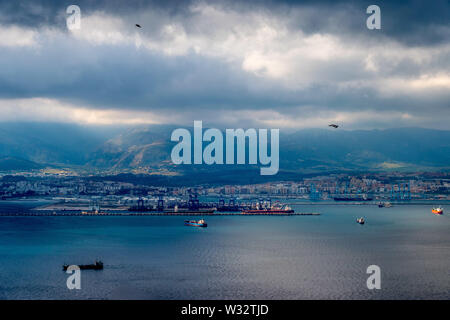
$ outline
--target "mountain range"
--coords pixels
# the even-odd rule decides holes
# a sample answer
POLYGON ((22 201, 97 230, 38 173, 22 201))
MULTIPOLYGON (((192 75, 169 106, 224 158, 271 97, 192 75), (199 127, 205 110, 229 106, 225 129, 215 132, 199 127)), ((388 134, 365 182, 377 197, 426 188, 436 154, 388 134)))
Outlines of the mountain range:
MULTIPOLYGON (((175 127, 167 125, 136 126, 132 128, 104 126, 82 126, 73 124, 39 123, 5 123, 0 126, 0 171, 29 170, 50 167, 54 168, 69 167, 75 170, 94 170, 107 173, 147 173, 172 176, 205 173, 215 177, 220 176, 226 177, 231 172, 244 172, 248 175, 259 174, 259 166, 175 165, 170 161, 170 152, 175 143, 170 141, 170 136, 175 127)), ((416 128, 402 128, 379 130, 345 130, 324 128, 326 129, 307 129, 287 133, 280 129, 280 171, 278 175, 336 172, 400 170, 418 170, 431 171, 448 170, 450 166, 450 131, 416 128)))

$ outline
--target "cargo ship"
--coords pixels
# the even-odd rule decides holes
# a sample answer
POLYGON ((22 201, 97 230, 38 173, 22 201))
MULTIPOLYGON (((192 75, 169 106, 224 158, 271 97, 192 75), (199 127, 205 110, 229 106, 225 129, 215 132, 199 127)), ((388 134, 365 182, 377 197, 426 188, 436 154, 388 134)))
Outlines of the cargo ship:
POLYGON ((242 214, 293 214, 294 212, 295 211, 288 206, 286 205, 283 206, 274 206, 267 208, 257 209, 259 208, 253 209, 244 210, 243 209, 242 214))
MULTIPOLYGON (((94 264, 82 265, 78 265, 79 269, 82 270, 102 270, 103 268, 103 262, 101 261, 95 261, 95 263, 94 264)), ((63 267, 63 271, 65 271, 67 270, 69 266, 68 264, 64 264, 63 267)))
POLYGON ((433 208, 432 211, 433 214, 438 215, 442 215, 443 213, 443 208, 441 207, 436 207, 438 208, 433 208))
POLYGON ((184 223, 185 226, 189 226, 202 227, 207 227, 207 222, 206 224, 205 220, 202 219, 197 221, 195 220, 185 220, 184 223))
POLYGON ((236 199, 230 199, 229 203, 227 204, 224 203, 226 202, 222 199, 220 199, 217 206, 217 211, 222 212, 238 212, 242 210, 243 209, 242 206, 237 204, 235 200, 236 199))

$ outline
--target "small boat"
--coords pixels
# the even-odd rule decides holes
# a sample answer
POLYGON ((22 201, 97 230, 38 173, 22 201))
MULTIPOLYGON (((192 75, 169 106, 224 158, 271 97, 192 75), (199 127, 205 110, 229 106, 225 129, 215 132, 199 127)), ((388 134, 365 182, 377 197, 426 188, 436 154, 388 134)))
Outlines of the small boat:
POLYGON ((436 215, 442 215, 443 213, 443 208, 441 207, 437 207, 432 209, 432 213, 436 215))
POLYGON ((383 208, 383 207, 388 208, 392 207, 392 204, 389 202, 380 202, 378 205, 378 207, 383 208))
POLYGON ((365 221, 363 217, 359 218, 355 221, 360 224, 361 224, 361 225, 365 223, 365 221))
MULTIPOLYGON (((80 269, 81 270, 102 270, 103 268, 103 262, 101 261, 95 261, 95 263, 93 264, 81 265, 77 265, 80 269)), ((66 271, 70 265, 66 264, 64 264, 63 267, 63 271, 66 271)))
POLYGON ((189 226, 202 227, 207 227, 207 222, 206 224, 205 220, 202 219, 197 221, 195 220, 185 220, 184 223, 185 226, 189 226))

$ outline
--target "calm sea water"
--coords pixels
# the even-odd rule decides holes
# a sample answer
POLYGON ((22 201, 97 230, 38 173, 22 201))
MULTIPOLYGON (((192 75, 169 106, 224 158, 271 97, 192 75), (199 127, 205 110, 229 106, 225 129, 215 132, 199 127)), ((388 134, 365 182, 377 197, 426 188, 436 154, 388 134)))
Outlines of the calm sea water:
MULTIPOLYGON (((321 212, 322 216, 259 216, 207 217, 208 228, 204 229, 183 226, 184 217, 0 217, 0 299, 450 299, 450 216, 432 216, 430 206, 404 205, 381 209, 375 206, 333 205, 300 205, 293 207, 299 211, 321 212), (104 260, 105 268, 101 271, 82 271, 81 290, 68 290, 66 286, 67 275, 61 268, 63 263, 76 264, 90 263, 97 258, 104 260), (381 290, 368 290, 366 268, 373 264, 381 267, 381 290), (367 221, 364 226, 358 225, 354 219, 363 215, 367 221)), ((11 210, 1 203, 3 210, 11 210)))

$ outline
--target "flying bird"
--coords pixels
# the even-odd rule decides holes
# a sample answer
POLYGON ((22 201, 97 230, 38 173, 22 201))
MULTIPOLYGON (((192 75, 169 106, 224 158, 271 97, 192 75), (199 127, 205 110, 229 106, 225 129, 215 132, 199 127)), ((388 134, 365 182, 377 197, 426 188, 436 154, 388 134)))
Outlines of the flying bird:
POLYGON ((329 127, 331 127, 335 128, 335 129, 339 127, 338 125, 334 124, 330 124, 329 127))
POLYGON ((137 24, 135 24, 136 27, 141 28, 142 28, 141 25, 137 24))

